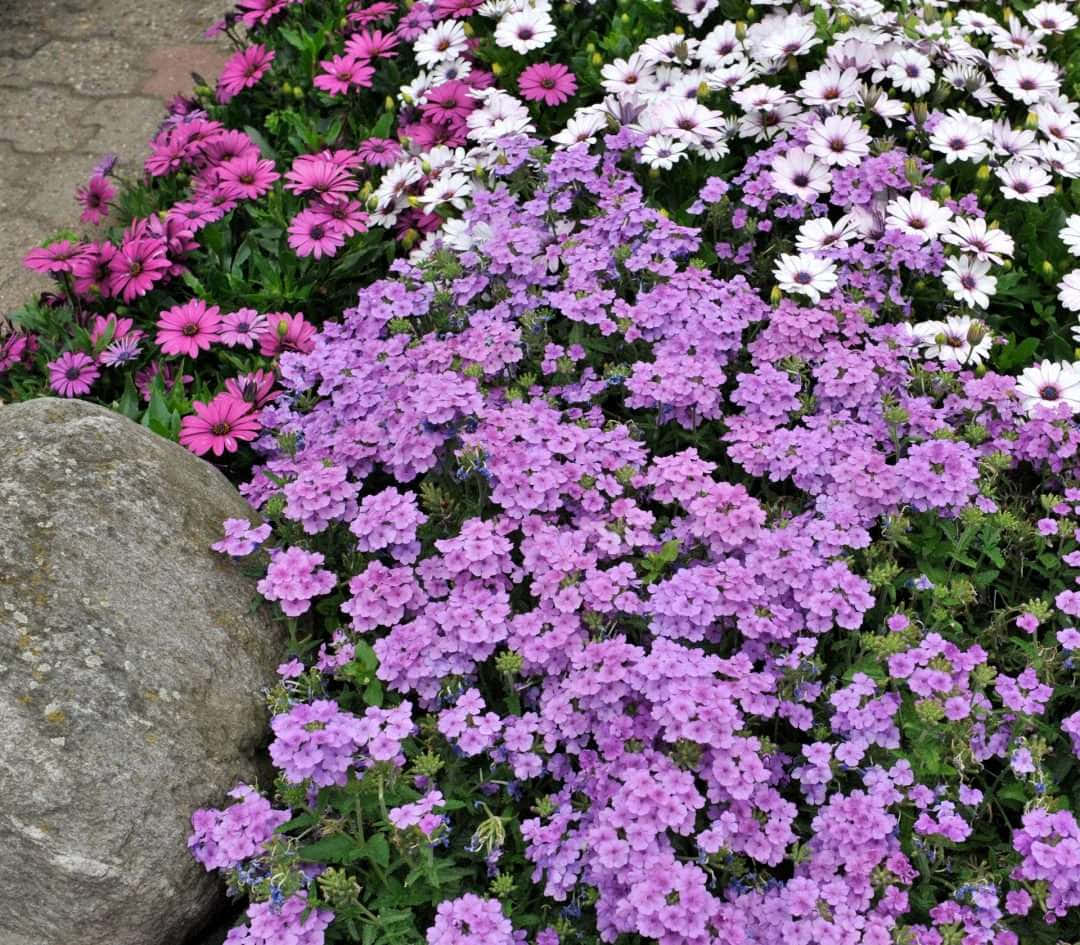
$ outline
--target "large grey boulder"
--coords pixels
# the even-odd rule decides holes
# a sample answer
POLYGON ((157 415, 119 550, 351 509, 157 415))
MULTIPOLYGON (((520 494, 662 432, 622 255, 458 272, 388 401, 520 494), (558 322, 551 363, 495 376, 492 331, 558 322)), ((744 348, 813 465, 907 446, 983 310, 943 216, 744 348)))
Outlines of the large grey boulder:
POLYGON ((249 515, 248 505, 217 469, 118 414, 85 403, 48 398, 0 408, 0 874, 4 882, 0 945, 178 945, 207 922, 222 897, 222 883, 190 858, 185 844, 194 808, 221 805, 235 781, 255 779, 267 729, 266 709, 258 690, 271 683, 284 649, 281 636, 262 611, 251 612, 255 586, 231 560, 210 550, 225 518, 249 515))

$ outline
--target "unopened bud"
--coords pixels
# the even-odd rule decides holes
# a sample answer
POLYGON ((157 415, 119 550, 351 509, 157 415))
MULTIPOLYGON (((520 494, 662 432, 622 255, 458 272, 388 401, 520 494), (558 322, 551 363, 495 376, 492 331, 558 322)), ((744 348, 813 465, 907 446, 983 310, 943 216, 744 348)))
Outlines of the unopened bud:
POLYGON ((1048 279, 1054 278, 1055 274, 1055 269, 1052 263, 1048 260, 1044 260, 1041 267, 1043 275, 1048 279))
POLYGON ((598 52, 593 52, 591 59, 592 64, 597 67, 601 66, 603 64, 604 60, 603 56, 598 52))
POLYGON ((1033 111, 1029 111, 1025 120, 1025 128, 1029 130, 1037 130, 1039 123, 1038 115, 1033 111))
POLYGON ((923 174, 920 168, 919 163, 916 159, 910 157, 905 160, 904 168, 906 181, 914 187, 918 187, 922 182, 923 178, 923 174))
POLYGON ((411 249, 416 242, 419 236, 418 231, 413 228, 410 228, 403 234, 401 239, 402 243, 406 249, 411 249))
POLYGON ((770 295, 770 303, 773 305, 779 305, 783 298, 782 291, 778 285, 772 288, 770 295))
POLYGON ((495 76, 499 76, 503 74, 503 69, 499 63, 496 62, 491 64, 491 71, 495 76))

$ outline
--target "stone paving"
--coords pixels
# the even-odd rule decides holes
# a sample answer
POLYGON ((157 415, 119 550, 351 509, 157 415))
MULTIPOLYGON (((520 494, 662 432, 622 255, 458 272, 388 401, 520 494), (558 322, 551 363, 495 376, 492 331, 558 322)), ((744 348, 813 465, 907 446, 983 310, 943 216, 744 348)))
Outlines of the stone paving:
POLYGON ((105 153, 120 155, 119 173, 139 173, 148 142, 164 113, 163 103, 173 95, 191 89, 193 71, 213 81, 228 53, 224 42, 203 40, 202 33, 223 12, 226 0, 0 0, 0 305, 0 318, 51 284, 47 278, 25 271, 20 262, 26 251, 61 228, 84 230, 73 195, 105 153))

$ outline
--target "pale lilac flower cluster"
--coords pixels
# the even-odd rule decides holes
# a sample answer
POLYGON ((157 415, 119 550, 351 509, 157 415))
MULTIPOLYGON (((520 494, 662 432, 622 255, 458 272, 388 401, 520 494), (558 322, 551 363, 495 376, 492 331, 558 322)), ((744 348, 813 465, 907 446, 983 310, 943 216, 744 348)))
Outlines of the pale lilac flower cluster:
POLYGON ((287 616, 296 617, 308 611, 312 598, 329 593, 337 583, 334 573, 318 567, 324 563, 324 556, 317 552, 307 552, 296 545, 285 549, 275 549, 271 551, 271 560, 266 575, 257 583, 257 589, 267 600, 276 601, 287 616))
POLYGON ((238 784, 228 795, 240 801, 223 810, 199 809, 192 816, 193 831, 187 842, 192 854, 208 871, 232 869, 245 860, 258 856, 277 828, 290 819, 290 810, 275 810, 268 800, 247 784, 238 784))

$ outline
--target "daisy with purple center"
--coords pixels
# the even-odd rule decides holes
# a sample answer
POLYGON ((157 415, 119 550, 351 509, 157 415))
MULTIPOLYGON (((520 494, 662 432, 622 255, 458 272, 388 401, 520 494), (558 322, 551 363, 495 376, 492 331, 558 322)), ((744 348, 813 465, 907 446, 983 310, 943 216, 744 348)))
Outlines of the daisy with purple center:
POLYGON ((402 151, 400 144, 392 139, 368 138, 360 143, 357 149, 357 155, 364 164, 376 167, 387 167, 393 165, 400 158, 402 151))
POLYGON ((303 157, 295 160, 292 167, 286 174, 286 189, 297 195, 313 193, 326 202, 333 203, 347 199, 347 195, 359 189, 359 184, 344 168, 334 161, 303 157))
POLYGON ((108 367, 115 367, 130 363, 138 358, 140 351, 140 343, 141 333, 133 333, 112 342, 103 350, 98 359, 99 363, 108 367))
POLYGON ((260 369, 254 372, 227 379, 225 383, 226 391, 235 398, 251 405, 256 410, 279 397, 282 392, 272 390, 278 379, 272 371, 264 371, 260 369))
POLYGON ((200 350, 208 350, 214 342, 219 340, 221 319, 219 307, 209 306, 199 298, 163 311, 157 323, 159 330, 155 339, 164 354, 197 357, 200 350))
POLYGON ((234 184, 240 196, 247 199, 255 199, 266 193, 280 176, 276 171, 273 160, 261 160, 256 153, 250 153, 226 162, 218 168, 218 182, 223 185, 234 184))
POLYGON ((44 274, 53 273, 68 273, 72 271, 74 261, 86 254, 86 247, 81 244, 73 243, 67 240, 61 240, 45 247, 41 247, 30 250, 25 256, 23 262, 25 266, 33 271, 44 274))
POLYGON ((526 101, 540 101, 549 106, 557 106, 568 100, 577 89, 575 76, 564 65, 557 63, 537 63, 524 70, 518 80, 519 90, 526 101))
POLYGON ((459 80, 451 80, 442 84, 428 92, 422 110, 424 119, 440 124, 455 124, 465 121, 470 113, 476 108, 476 103, 470 95, 470 86, 459 80))
POLYGON ((366 62, 380 58, 392 58, 397 56, 398 37, 392 33, 385 34, 380 30, 364 30, 354 35, 348 39, 345 45, 345 54, 359 61, 366 62))
POLYGON ((29 336, 21 332, 16 332, 8 335, 0 345, 0 374, 9 370, 22 359, 29 346, 29 336))
POLYGON ((175 203, 167 212, 167 220, 180 220, 186 229, 194 233, 225 216, 225 211, 199 199, 175 203))
POLYGON ((249 350, 253 348, 258 336, 266 327, 266 318, 254 309, 243 308, 222 317, 219 333, 219 341, 228 346, 241 346, 249 350))
POLYGON ((250 405, 227 394, 220 394, 208 404, 197 402, 193 404, 195 414, 182 418, 179 438, 180 444, 196 454, 201 455, 212 450, 215 456, 220 456, 225 452, 235 452, 239 447, 239 442, 253 440, 258 434, 260 424, 250 405))
POLYGON ((335 56, 330 60, 321 62, 322 73, 314 78, 312 85, 330 95, 347 94, 352 87, 367 88, 371 86, 374 69, 364 61, 360 61, 350 55, 335 56))
POLYGON ((70 398, 88 394, 92 385, 100 375, 93 358, 82 352, 66 352, 58 358, 48 363, 51 389, 61 396, 70 398))
POLYGON ((166 254, 164 241, 154 238, 140 238, 124 242, 109 263, 110 270, 109 289, 112 294, 118 296, 125 302, 130 302, 135 298, 145 295, 155 283, 164 278, 171 266, 166 254))
POLYGON ((320 260, 324 255, 333 257, 344 244, 345 236, 335 220, 329 220, 323 215, 308 209, 297 214, 293 219, 288 229, 288 243, 299 257, 313 256, 320 260))
POLYGON ((83 210, 79 220, 92 225, 100 223, 107 215, 110 201, 115 197, 116 191, 105 177, 96 175, 91 177, 87 185, 77 188, 76 197, 83 210))
POLYGON ((363 210, 359 201, 350 200, 345 202, 331 203, 315 202, 309 209, 313 215, 317 216, 326 222, 331 222, 337 225, 343 236, 347 238, 367 230, 367 215, 363 210))
POLYGON ((219 103, 225 104, 232 100, 240 91, 255 86, 268 70, 275 57, 275 53, 261 44, 255 44, 233 55, 225 64, 219 77, 216 96, 219 103))

